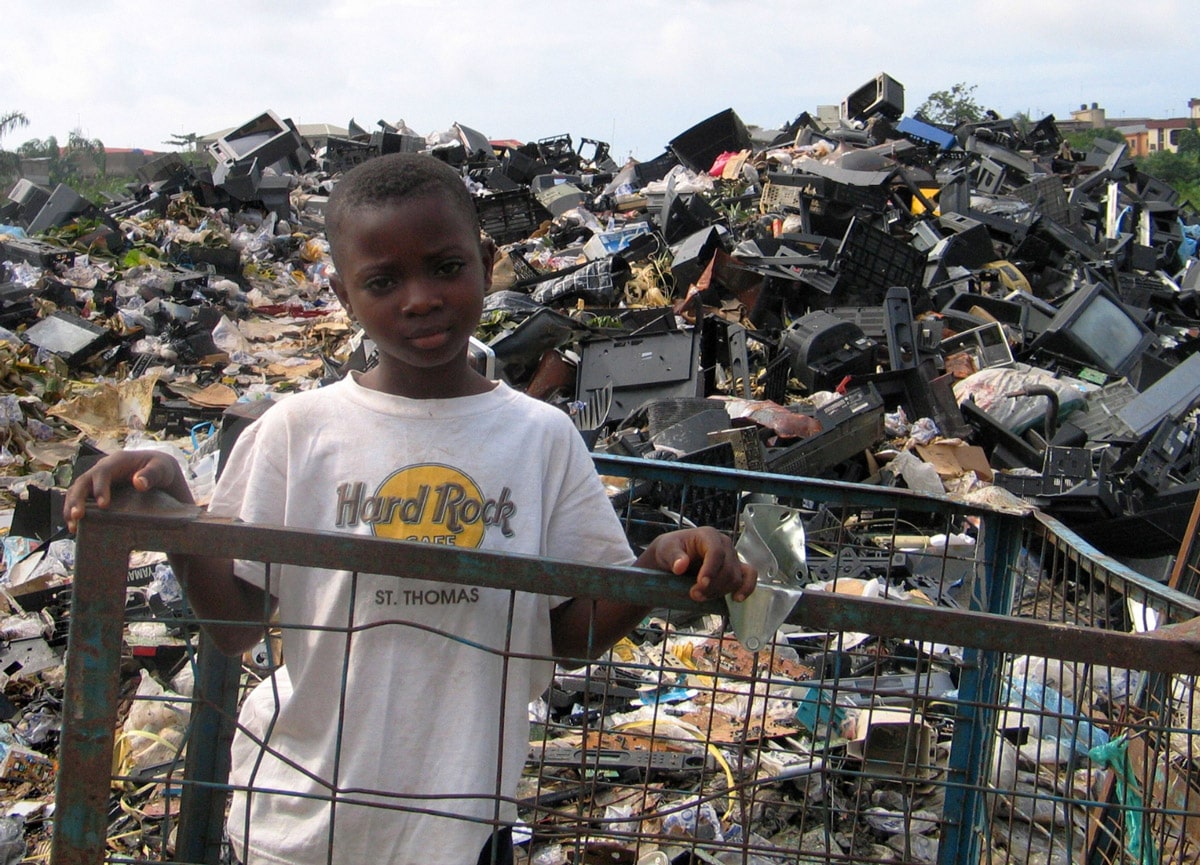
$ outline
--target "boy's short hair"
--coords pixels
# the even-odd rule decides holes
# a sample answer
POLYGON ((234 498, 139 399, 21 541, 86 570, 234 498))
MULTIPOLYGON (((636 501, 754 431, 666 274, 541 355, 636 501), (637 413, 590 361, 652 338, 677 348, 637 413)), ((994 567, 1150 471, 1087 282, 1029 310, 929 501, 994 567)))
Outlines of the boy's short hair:
POLYGON ((335 259, 340 232, 349 214, 358 209, 380 207, 422 194, 440 195, 462 213, 477 232, 480 224, 474 201, 461 176, 446 163, 432 156, 412 153, 394 153, 373 158, 351 169, 335 184, 328 201, 325 223, 326 236, 335 259))

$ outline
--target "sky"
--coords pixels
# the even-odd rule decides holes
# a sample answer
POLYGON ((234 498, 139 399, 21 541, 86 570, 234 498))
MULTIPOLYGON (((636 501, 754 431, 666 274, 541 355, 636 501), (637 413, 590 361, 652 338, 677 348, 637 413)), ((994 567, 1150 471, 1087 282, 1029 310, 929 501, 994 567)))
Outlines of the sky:
POLYGON ((617 161, 654 159, 678 133, 729 107, 746 123, 774 129, 821 105, 835 105, 882 71, 905 86, 905 114, 910 114, 932 93, 965 83, 977 103, 1006 117, 1018 112, 1069 119, 1071 110, 1096 102, 1112 117, 1187 117, 1189 99, 1200 97, 1200 10, 1194 0, 1089 0, 903 0, 810 4, 789 0, 611 0, 607 3, 533 0, 390 2, 379 0, 292 0, 288 3, 173 0, 172 4, 128 0, 6 0, 0 17, 6 35, 0 54, 0 114, 21 111, 30 122, 0 138, 0 149, 53 135, 64 143, 72 129, 110 146, 168 151, 171 137, 236 127, 269 109, 298 123, 357 123, 370 131, 379 121, 404 122, 421 136, 448 130, 456 121, 495 139, 535 140, 564 134, 608 141, 617 161))

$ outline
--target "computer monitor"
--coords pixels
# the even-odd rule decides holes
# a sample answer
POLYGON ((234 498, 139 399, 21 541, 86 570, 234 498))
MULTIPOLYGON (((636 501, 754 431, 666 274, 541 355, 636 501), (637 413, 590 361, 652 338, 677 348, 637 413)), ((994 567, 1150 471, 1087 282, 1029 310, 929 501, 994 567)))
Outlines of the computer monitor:
POLYGON ((1126 308, 1112 291, 1100 282, 1093 282, 1079 289, 1066 300, 1044 331, 1030 346, 1031 353, 1041 351, 1074 360, 1113 376, 1127 376, 1135 369, 1143 354, 1154 340, 1154 334, 1136 315, 1126 308))

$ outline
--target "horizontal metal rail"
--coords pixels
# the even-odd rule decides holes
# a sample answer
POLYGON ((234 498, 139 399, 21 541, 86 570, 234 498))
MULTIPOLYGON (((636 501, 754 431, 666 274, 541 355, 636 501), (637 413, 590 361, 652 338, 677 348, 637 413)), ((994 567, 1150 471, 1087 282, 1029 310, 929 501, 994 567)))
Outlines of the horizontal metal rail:
MULTIPOLYGON (((81 523, 67 671, 66 704, 59 759, 73 771, 59 774, 52 862, 61 865, 103 862, 117 701, 126 576, 130 552, 138 549, 201 556, 220 550, 222 556, 393 575, 416 572, 436 573, 446 582, 594 599, 607 599, 683 611, 723 612, 721 601, 698 605, 688 597, 689 579, 651 570, 609 567, 358 536, 242 524, 205 515, 199 508, 181 506, 162 493, 120 495, 108 511, 91 510, 81 523)), ((1036 655, 1105 666, 1193 675, 1200 674, 1200 648, 1158 633, 1132 634, 976 612, 812 592, 805 594, 787 621, 814 630, 855 631, 992 652, 1036 655)), ((893 491, 855 487, 853 504, 863 506, 859 496, 881 507, 947 509, 947 504, 893 491)), ((728 478, 706 467, 703 485, 750 491, 758 484, 780 495, 780 479, 730 472, 728 478)), ((804 498, 847 501, 847 484, 817 484, 807 480, 793 485, 804 498)), ((652 477, 656 469, 651 462, 635 461, 639 478, 652 477)), ((992 519, 1020 521, 1020 517, 967 507, 992 519)), ((680 464, 673 464, 662 480, 678 483, 680 464)), ((1192 600, 1180 595, 1179 607, 1193 609, 1192 600)))
POLYGON ((1172 609, 1176 614, 1175 619, 1180 620, 1200 616, 1200 600, 1149 578, 1101 552, 1053 517, 1039 511, 1031 514, 1032 523, 1041 529, 1042 536, 1057 549, 1069 556, 1076 565, 1102 584, 1110 586, 1126 597, 1158 610, 1172 609))

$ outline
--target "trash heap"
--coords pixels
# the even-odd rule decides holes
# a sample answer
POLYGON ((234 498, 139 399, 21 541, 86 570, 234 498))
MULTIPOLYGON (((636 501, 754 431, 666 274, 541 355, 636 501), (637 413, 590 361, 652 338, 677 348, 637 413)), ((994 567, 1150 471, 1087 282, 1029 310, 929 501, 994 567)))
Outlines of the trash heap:
MULTIPOLYGON (((12 752, 30 754, 20 773, 5 775, 8 800, 23 803, 31 826, 46 815, 74 549, 59 519, 62 490, 74 475, 116 447, 156 447, 176 455, 203 502, 231 440, 273 401, 372 365, 372 347, 345 316, 331 290, 322 212, 339 173, 381 153, 423 151, 460 169, 475 198, 483 229, 501 248, 471 359, 481 371, 566 410, 596 452, 911 488, 940 495, 1042 508, 1111 555, 1164 556, 1179 550, 1200 483, 1200 448, 1195 412, 1200 395, 1199 219, 1169 186, 1139 171, 1123 147, 1101 139, 1086 153, 1069 150, 1051 115, 1028 127, 998 116, 950 130, 904 114, 903 85, 882 73, 842 100, 836 123, 804 113, 776 130, 748 125, 730 108, 678 134, 654 160, 617 165, 606 142, 566 135, 530 142, 495 142, 463 125, 423 137, 399 122, 331 138, 314 150, 291 123, 268 111, 211 144, 203 166, 172 153, 144 167, 125 197, 97 207, 68 189, 18 181, 0 210, 1 486, 13 520, 5 541, 5 697, 0 706, 12 752)), ((128 637, 160 695, 187 659, 187 632, 128 637)), ((169 568, 153 558, 130 571, 136 603, 169 620, 183 605, 169 568)), ((849 577, 885 583, 891 566, 864 559, 849 577)), ((880 813, 904 810, 880 788, 880 813)))

